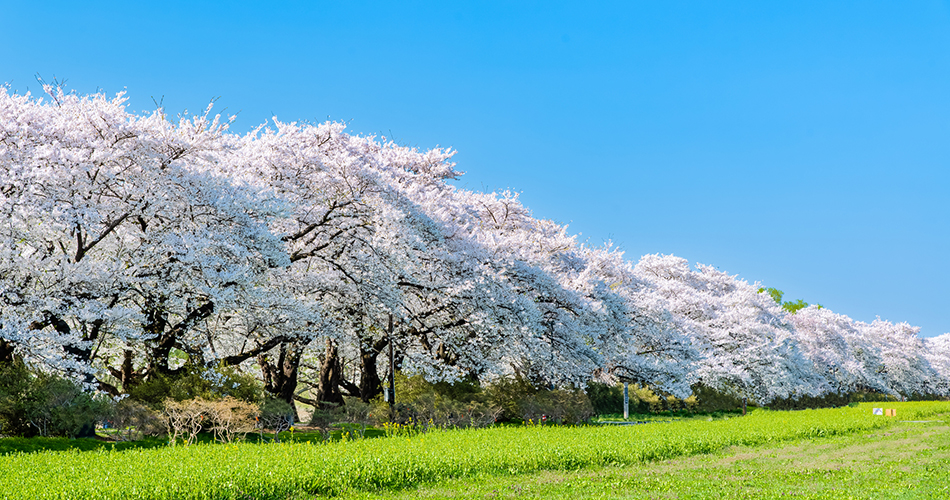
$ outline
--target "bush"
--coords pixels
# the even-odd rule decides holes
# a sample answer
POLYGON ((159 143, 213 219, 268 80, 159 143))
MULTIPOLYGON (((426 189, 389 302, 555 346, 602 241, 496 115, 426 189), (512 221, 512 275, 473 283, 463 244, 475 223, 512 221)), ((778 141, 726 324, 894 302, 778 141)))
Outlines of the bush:
POLYGON ((827 394, 819 397, 807 396, 802 396, 795 398, 777 398, 769 402, 766 406, 772 410, 798 410, 807 409, 830 408, 846 406, 851 402, 848 395, 836 394, 827 394))
POLYGON ((189 445, 195 442, 199 433, 205 425, 204 406, 202 401, 196 399, 181 401, 167 399, 164 406, 164 419, 171 445, 176 445, 179 437, 185 438, 185 444, 189 445))
POLYGON ((36 434, 36 429, 29 424, 24 411, 25 400, 29 392, 32 376, 22 362, 0 364, 0 435, 7 435, 28 436, 36 434))
POLYGON ((263 441, 263 434, 265 429, 270 429, 274 431, 274 441, 279 443, 279 433, 287 430, 294 424, 295 416, 294 407, 285 401, 275 398, 266 398, 259 408, 258 425, 259 432, 263 441))
POLYGON ((185 438, 185 444, 189 445, 195 442, 199 433, 204 430, 212 431, 216 440, 222 442, 231 442, 236 439, 240 439, 255 429, 258 418, 258 406, 232 397, 225 397, 217 400, 207 400, 198 398, 181 401, 170 399, 166 400, 164 408, 165 422, 171 443, 176 444, 179 437, 185 438))
POLYGON ((111 413, 114 404, 107 396, 86 394, 76 383, 52 374, 39 373, 34 375, 22 364, 16 363, 0 367, 0 425, 4 434, 17 435, 28 437, 35 436, 49 437, 60 436, 72 438, 94 436, 96 425, 111 413))
POLYGON ((126 398, 117 403, 109 419, 110 425, 118 431, 114 436, 116 440, 123 441, 139 440, 146 436, 157 436, 163 434, 164 423, 158 413, 139 402, 126 398))
POLYGON ((260 384, 253 376, 244 373, 233 367, 219 367, 212 370, 205 369, 188 364, 172 375, 151 374, 148 379, 126 390, 131 398, 156 409, 161 409, 167 399, 182 401, 194 399, 215 400, 230 397, 253 404, 261 404, 264 399, 264 391, 260 384))
POLYGON ((622 384, 609 385, 597 382, 590 382, 587 386, 587 394, 591 402, 594 413, 598 415, 615 414, 623 411, 623 395, 622 384))
POLYGON ((741 399, 710 387, 700 384, 692 386, 693 393, 697 401, 696 410, 702 412, 710 413, 717 412, 733 412, 742 409, 743 403, 741 399))
MULTIPOLYGON (((492 425, 501 413, 501 408, 486 402, 487 398, 477 382, 472 379, 459 381, 453 384, 445 382, 430 383, 420 375, 408 376, 398 372, 395 378, 396 406, 395 422, 410 425, 416 430, 423 431, 434 428, 481 427, 492 425)), ((389 403, 378 399, 372 403, 368 418, 378 423, 389 422, 391 417, 389 403)))
POLYGON ((507 421, 529 421, 538 422, 545 418, 551 422, 571 424, 585 422, 593 416, 594 412, 590 399, 583 391, 562 389, 549 390, 537 388, 523 377, 516 376, 501 379, 490 385, 487 391, 489 404, 500 409, 500 418, 507 421))
MULTIPOLYGON (((344 409, 340 406, 335 406, 328 404, 315 407, 311 416, 310 426, 317 428, 320 431, 324 441, 329 440, 333 425, 344 419, 344 409)), ((275 432, 275 440, 277 439, 275 432)))
POLYGON ((857 391, 849 395, 849 400, 852 402, 897 402, 899 399, 892 395, 871 391, 857 391))
POLYGON ((423 430, 431 428, 483 427, 493 424, 501 410, 487 405, 476 401, 466 402, 456 400, 437 392, 433 391, 419 395, 414 399, 401 405, 401 416, 423 430))
POLYGON ((577 390, 564 390, 559 389, 548 391, 540 391, 524 398, 518 402, 519 414, 524 421, 537 423, 545 421, 560 424, 575 424, 589 421, 594 413, 589 399, 584 392, 577 390))
POLYGON ((344 397, 343 415, 343 419, 346 423, 351 424, 350 430, 355 431, 359 437, 364 437, 367 427, 375 423, 375 419, 373 415, 374 408, 372 404, 363 402, 359 397, 344 397))
POLYGON ((211 423, 215 438, 219 442, 228 443, 238 440, 243 440, 247 433, 255 430, 259 414, 259 410, 257 405, 240 400, 233 397, 228 396, 219 400, 206 402, 206 414, 211 423))

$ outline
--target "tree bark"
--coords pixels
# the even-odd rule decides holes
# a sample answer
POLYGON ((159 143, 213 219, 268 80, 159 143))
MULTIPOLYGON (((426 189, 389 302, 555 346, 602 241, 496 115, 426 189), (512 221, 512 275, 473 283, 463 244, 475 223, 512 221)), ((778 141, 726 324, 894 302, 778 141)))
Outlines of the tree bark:
POLYGON ((323 357, 317 392, 317 399, 321 406, 335 406, 342 405, 344 401, 339 387, 343 378, 343 372, 341 363, 339 357, 338 349, 334 341, 327 339, 326 344, 326 349, 323 357))
POLYGON ((379 376, 378 371, 378 356, 388 344, 387 338, 381 338, 365 347, 361 344, 360 351, 360 367, 361 373, 359 389, 360 397, 363 402, 368 402, 382 393, 382 381, 379 376))
POLYGON ((294 409, 295 421, 299 419, 295 402, 295 392, 298 382, 299 366, 303 350, 303 346, 295 342, 280 343, 278 358, 276 363, 271 363, 269 356, 265 353, 257 356, 258 363, 261 368, 265 386, 265 390, 291 405, 294 409))

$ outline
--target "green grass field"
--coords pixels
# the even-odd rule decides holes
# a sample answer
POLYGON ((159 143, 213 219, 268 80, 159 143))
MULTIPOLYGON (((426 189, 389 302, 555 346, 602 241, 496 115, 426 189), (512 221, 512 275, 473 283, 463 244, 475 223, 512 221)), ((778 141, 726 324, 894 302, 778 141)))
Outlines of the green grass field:
POLYGON ((910 485, 926 489, 942 499, 938 486, 946 485, 947 455, 946 418, 950 402, 932 403, 888 403, 898 409, 898 418, 871 416, 871 404, 850 408, 788 412, 756 411, 745 417, 720 420, 689 420, 629 426, 551 427, 504 427, 480 430, 462 430, 328 443, 200 445, 114 451, 54 451, 0 455, 0 498, 102 498, 207 499, 230 498, 288 499, 330 495, 365 497, 379 496, 481 497, 662 498, 769 497, 795 491, 819 498, 902 498, 883 487, 893 483, 897 492, 910 499, 910 485), (894 436, 924 436, 913 442, 916 452, 911 456, 833 467, 833 446, 841 446, 857 463, 863 446, 908 446, 894 436), (822 479, 811 491, 797 490, 809 477, 822 479), (903 424, 899 421, 940 419, 939 423, 903 424))
POLYGON ((603 498, 616 499, 737 499, 746 498, 857 499, 950 499, 950 423, 939 420, 925 423, 902 423, 869 432, 823 438, 813 438, 768 445, 729 447, 719 452, 622 467, 602 467, 576 471, 545 471, 517 476, 485 476, 456 479, 436 484, 395 491, 354 493, 349 498, 366 500, 437 499, 525 499, 534 498, 567 499, 603 498))

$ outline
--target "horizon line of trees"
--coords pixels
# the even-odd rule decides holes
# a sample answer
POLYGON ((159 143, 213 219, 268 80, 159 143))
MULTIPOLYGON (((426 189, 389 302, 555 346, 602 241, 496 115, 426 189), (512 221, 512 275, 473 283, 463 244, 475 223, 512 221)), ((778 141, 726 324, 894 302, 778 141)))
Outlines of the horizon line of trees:
POLYGON ((67 377, 114 397, 167 386, 180 377, 196 375, 219 383, 231 373, 252 374, 269 394, 290 404, 339 405, 347 395, 367 402, 381 396, 390 351, 397 370, 433 381, 494 381, 515 375, 540 387, 584 387, 588 381, 627 381, 684 399, 698 385, 758 402, 864 391, 903 396, 950 396, 950 334, 922 340, 916 327, 879 320, 867 324, 802 301, 781 303, 781 293, 672 255, 646 255, 633 264, 609 243, 598 247, 582 244, 562 225, 534 218, 513 192, 474 192, 451 185, 459 177, 449 149, 420 151, 380 139, 346 134, 342 124, 273 123, 242 135, 228 132, 228 122, 206 111, 172 120, 160 109, 144 115, 127 112, 124 96, 79 95, 46 85, 46 98, 0 92, 0 365, 24 362, 33 369, 67 377))

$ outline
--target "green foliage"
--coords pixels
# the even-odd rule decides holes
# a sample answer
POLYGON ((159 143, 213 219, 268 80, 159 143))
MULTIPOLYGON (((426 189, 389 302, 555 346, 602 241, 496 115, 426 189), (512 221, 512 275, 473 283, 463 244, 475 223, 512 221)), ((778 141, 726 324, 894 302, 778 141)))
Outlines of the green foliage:
POLYGON ((594 413, 598 415, 602 415, 622 413, 623 409, 623 395, 622 384, 609 385, 597 382, 589 382, 586 391, 591 403, 594 413))
POLYGON ((516 422, 524 420, 522 414, 520 407, 521 402, 536 395, 540 390, 524 378, 519 376, 502 378, 489 385, 485 390, 488 400, 495 406, 499 407, 502 411, 499 420, 510 422, 516 422))
POLYGON ((165 427, 158 412, 139 402, 128 398, 126 398, 116 403, 108 421, 109 429, 114 439, 121 441, 141 440, 146 436, 158 436, 164 434, 165 427))
POLYGON ((724 392, 715 389, 701 384, 697 384, 692 387, 693 393, 697 401, 696 411, 709 413, 714 412, 731 412, 741 410, 743 404, 741 399, 724 392))
POLYGON ((17 361, 12 363, 0 363, 0 435, 33 435, 37 432, 29 423, 26 417, 25 407, 32 379, 30 372, 22 362, 17 361))
MULTIPOLYGON (((467 427, 481 427, 493 424, 500 413, 500 409, 488 402, 488 397, 477 382, 473 380, 464 380, 451 384, 445 382, 431 383, 427 381, 420 375, 408 376, 397 372, 395 379, 396 405, 395 423, 411 426, 414 432, 428 430, 432 428, 467 427)), ((389 422, 390 418, 389 403, 376 399, 369 414, 377 423, 389 422)))
POLYGON ((93 434, 96 424, 109 416, 113 409, 113 402, 105 396, 95 396, 84 392, 76 383, 52 374, 41 373, 33 374, 19 362, 0 366, 0 430, 3 434, 25 436, 62 436, 67 437, 88 436, 93 434))
POLYGON ((897 402, 899 399, 893 395, 870 391, 859 391, 849 394, 849 401, 860 403, 865 402, 897 402))
POLYGON ((259 405, 259 410, 260 418, 265 421, 269 421, 275 418, 285 418, 292 417, 294 413, 293 406, 281 399, 275 398, 267 398, 259 405))
POLYGON ((110 415, 113 408, 113 401, 102 395, 93 396, 82 391, 80 387, 71 381, 53 375, 40 373, 35 376, 32 382, 24 410, 27 419, 37 430, 39 436, 55 436, 76 437, 82 434, 85 438, 94 433, 95 426, 110 415))
MULTIPOLYGON (((0 491, 8 498, 54 499, 119 499, 144 498, 163 499, 234 498, 281 499, 339 495, 358 492, 400 489, 427 482, 433 483, 461 477, 517 475, 544 470, 566 470, 638 464, 712 452, 739 445, 747 446, 849 434, 866 433, 892 426, 897 419, 871 416, 871 405, 848 408, 791 412, 752 411, 747 417, 710 421, 688 421, 630 426, 516 426, 429 432, 415 436, 316 443, 200 445, 99 453, 51 452, 0 456, 0 491)), ((895 403, 902 420, 921 420, 950 411, 950 402, 895 403)))
MULTIPOLYGON (((259 406, 258 413, 258 427, 263 441, 263 433, 266 428, 274 431, 274 441, 279 441, 280 432, 286 431, 294 424, 295 416, 294 407, 285 401, 277 398, 267 397, 259 406)), ((319 407, 314 412, 314 417, 319 417, 319 407)), ((311 425, 320 426, 320 421, 311 422, 311 425)))
MULTIPOLYGON (((796 312, 809 306, 809 303, 805 302, 801 299, 794 301, 782 301, 784 294, 781 290, 769 287, 770 288, 759 288, 758 293, 768 293, 775 302, 783 307, 788 312, 792 314, 796 313, 796 312)), ((822 307, 819 303, 816 307, 820 308, 822 307)))
MULTIPOLYGON (((718 400, 722 395, 711 389, 697 385, 694 389, 694 394, 684 399, 654 393, 650 388, 636 384, 628 384, 628 410, 630 415, 639 415, 638 419, 642 419, 644 415, 663 413, 681 413, 688 414, 698 412, 708 413, 727 410, 731 411, 736 408, 728 405, 736 398, 729 398, 728 402, 718 400), (699 395, 704 395, 703 399, 699 400, 699 395)), ((613 386, 596 383, 590 383, 587 392, 593 406, 596 415, 622 415, 623 407, 623 386, 619 383, 613 386)))
MULTIPOLYGON (((315 407, 311 416, 309 425, 318 429, 322 434, 322 440, 329 440, 334 425, 345 418, 344 409, 340 406, 335 406, 327 405, 315 407)), ((277 435, 274 440, 278 440, 277 435)))
POLYGON ((165 401, 170 398, 176 401, 182 401, 199 398, 209 400, 215 400, 230 396, 249 403, 258 404, 264 400, 264 391, 259 382, 251 375, 243 373, 234 367, 226 366, 218 367, 211 372, 212 377, 208 377, 209 371, 191 364, 187 364, 173 375, 151 374, 148 379, 129 389, 128 393, 132 399, 142 402, 154 409, 160 409, 165 401))
POLYGON ((819 397, 809 396, 802 396, 795 398, 778 398, 769 402, 766 406, 772 410, 797 410, 840 407, 849 405, 851 401, 849 395, 845 394, 833 394, 829 393, 819 397))
POLYGON ((784 294, 782 291, 775 288, 770 287, 768 288, 759 288, 757 293, 767 292, 777 304, 782 304, 782 299, 784 294))
POLYGON ((782 307, 788 312, 793 314, 800 310, 805 308, 809 306, 809 304, 801 299, 794 302, 788 301, 782 303, 782 307))
POLYGON ((587 422, 595 413, 588 395, 584 391, 576 389, 555 389, 551 390, 537 387, 525 378, 518 375, 497 380, 487 387, 486 392, 489 404, 500 409, 499 420, 513 422, 537 422, 544 416, 550 422, 572 424, 587 422))

